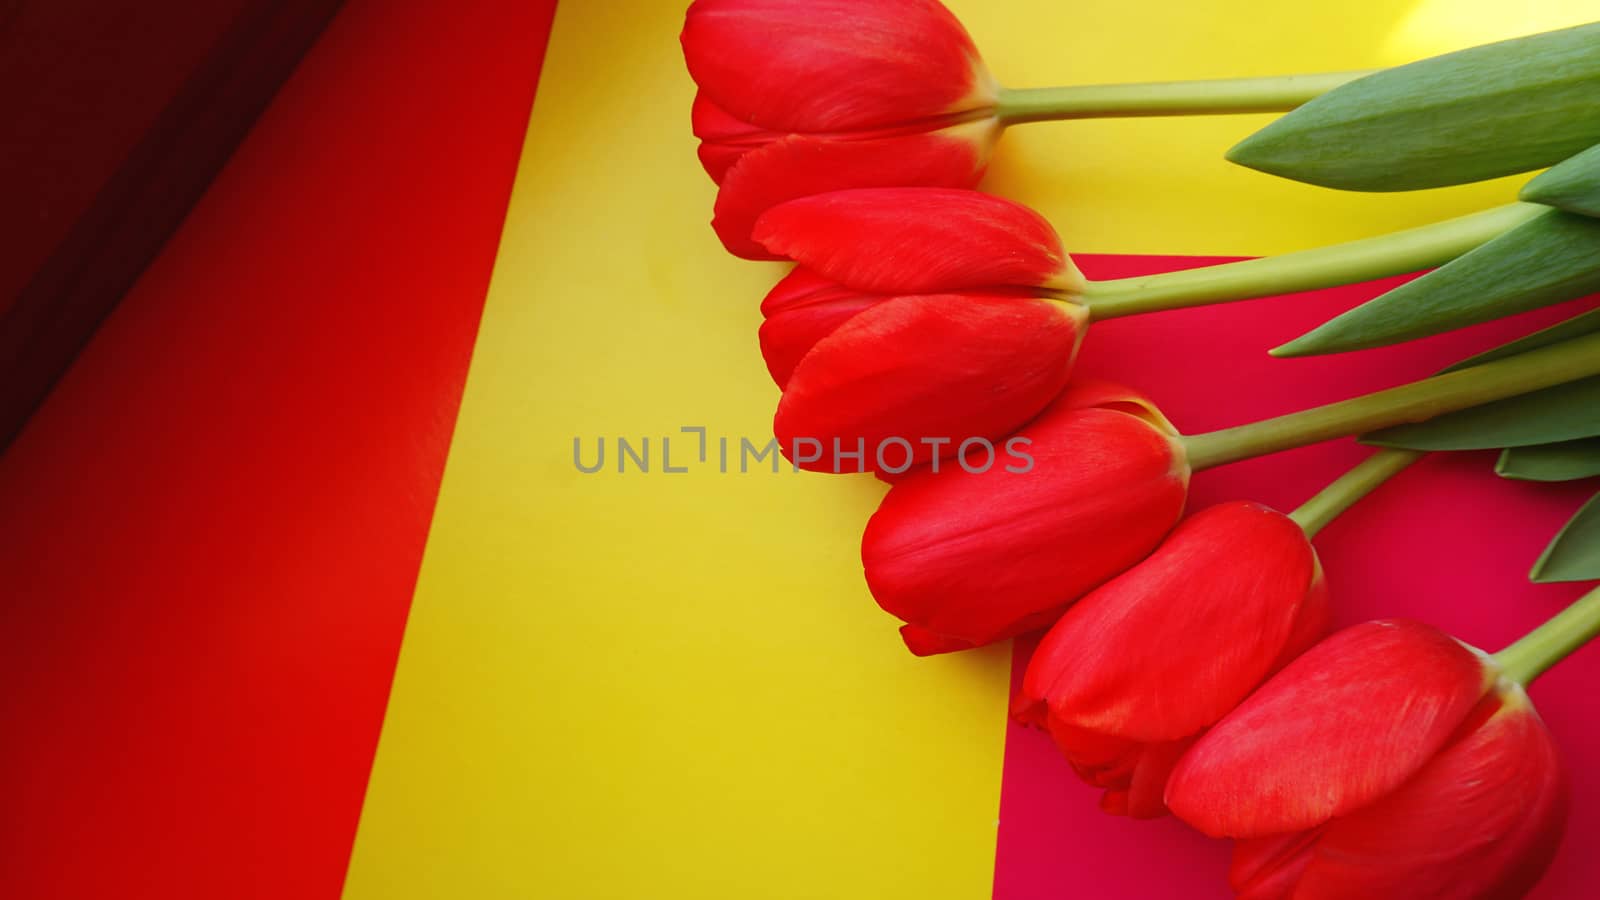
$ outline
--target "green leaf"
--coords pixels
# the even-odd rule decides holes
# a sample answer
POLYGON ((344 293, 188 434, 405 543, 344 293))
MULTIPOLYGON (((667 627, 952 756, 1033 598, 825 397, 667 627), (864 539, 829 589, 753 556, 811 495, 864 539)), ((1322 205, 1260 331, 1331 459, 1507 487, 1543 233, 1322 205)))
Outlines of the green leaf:
POLYGON ((1506 448, 1497 461, 1495 471, 1503 477, 1511 479, 1544 482, 1568 481, 1600 475, 1600 437, 1545 444, 1506 448))
POLYGON ((1523 201, 1540 203, 1591 217, 1600 217, 1600 143, 1588 150, 1568 159, 1536 177, 1523 188, 1519 196, 1523 201))
MULTIPOLYGON (((1362 442, 1419 449, 1492 449, 1539 445, 1589 437, 1600 432, 1586 432, 1585 415, 1594 416, 1590 385, 1596 378, 1541 390, 1421 422, 1390 428, 1362 436, 1362 442), (1558 435, 1540 439, 1541 434, 1558 435)), ((1600 309, 1594 309, 1476 355, 1440 371, 1440 375, 1528 352, 1600 331, 1600 309)))
POLYGON ((1439 268, 1340 315, 1312 331, 1272 351, 1275 356, 1301 356, 1350 351, 1388 345, 1448 331, 1577 298, 1600 290, 1600 219, 1551 210, 1516 227, 1439 268))
POLYGON ((1581 581, 1600 579, 1600 493, 1586 503, 1566 524, 1536 562, 1530 574, 1530 580, 1539 583, 1581 581))
POLYGON ((1600 331, 1600 308, 1580 314, 1514 341, 1502 345, 1464 360, 1441 371, 1441 373, 1455 371, 1527 352, 1600 331))
POLYGON ((1384 429, 1362 437, 1363 443, 1429 451, 1488 449, 1544 444, 1600 435, 1600 377, 1592 377, 1440 416, 1421 422, 1384 429))
POLYGON ((1378 191, 1412 190, 1476 181, 1550 166, 1600 142, 1600 22, 1486 45, 1381 71, 1335 89, 1294 110, 1229 150, 1228 159, 1241 165, 1304 182, 1347 190, 1378 191))

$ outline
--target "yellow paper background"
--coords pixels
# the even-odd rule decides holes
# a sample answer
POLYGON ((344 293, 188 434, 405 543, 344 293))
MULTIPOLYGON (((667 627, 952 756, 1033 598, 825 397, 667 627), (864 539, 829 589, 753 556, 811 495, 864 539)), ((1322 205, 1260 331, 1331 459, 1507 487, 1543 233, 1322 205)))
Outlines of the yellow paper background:
MULTIPOLYGON (((681 474, 660 473, 660 438, 687 426, 765 441, 776 396, 755 348, 756 302, 782 269, 726 257, 706 226, 714 191, 695 161, 687 114, 692 93, 675 40, 684 4, 643 0, 567 0, 559 8, 344 893, 350 898, 979 897, 989 893, 1000 782, 1007 648, 915 661, 860 581, 856 539, 880 492, 871 480, 782 473, 717 474, 716 457, 681 474), (652 438, 651 474, 607 472, 583 475, 572 465, 573 438, 582 438, 588 460, 598 437, 652 438)), ((1416 224, 1511 198, 1515 181, 1401 196, 1345 195, 1273 180, 1223 163, 1220 153, 1265 117, 1034 124, 1006 135, 987 187, 1040 208, 1077 252, 1264 254, 1416 224)), ((1600 17, 1595 0, 1525 3, 1358 0, 1322 4, 1165 0, 1083 3, 951 1, 998 76, 1011 86, 1254 75, 1386 65, 1484 40, 1600 17)), ((673 465, 692 462, 694 437, 673 441, 673 465)))

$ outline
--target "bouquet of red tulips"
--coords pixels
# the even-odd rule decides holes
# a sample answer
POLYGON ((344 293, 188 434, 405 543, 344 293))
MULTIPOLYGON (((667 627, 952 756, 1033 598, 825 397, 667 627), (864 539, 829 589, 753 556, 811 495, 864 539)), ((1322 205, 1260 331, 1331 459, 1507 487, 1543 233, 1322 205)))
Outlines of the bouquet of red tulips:
MULTIPOLYGON (((1172 814, 1206 834, 1236 840, 1232 887, 1247 898, 1493 898, 1521 896, 1537 882, 1562 838, 1566 797, 1561 761, 1524 688, 1600 631, 1600 590, 1501 652, 1488 654, 1416 621, 1374 621, 1327 636, 1338 573, 1325 573, 1311 541, 1328 522, 1428 451, 1501 448, 1500 475, 1556 481, 1600 474, 1600 311, 1586 312, 1415 383, 1228 429, 1186 435, 1137 389, 1073 376, 1074 358, 1095 321, 1428 272, 1272 351, 1277 356, 1328 353, 1390 345, 1600 292, 1600 23, 1488 45, 1380 71, 1171 83, 1012 89, 997 84, 962 25, 935 0, 695 0, 681 36, 688 68, 699 89, 691 115, 703 165, 718 185, 712 228, 733 255, 796 263, 761 303, 760 350, 781 393, 773 425, 780 449, 798 470, 870 473, 890 484, 861 541, 865 582, 915 655, 955 652, 1043 631, 1011 712, 1047 732, 1079 776, 1102 790, 1105 811, 1139 818, 1172 814), (1090 281, 1080 273, 1049 222, 1020 203, 975 191, 1004 128, 1045 119, 1285 112, 1227 156, 1266 174, 1342 190, 1402 192, 1542 170, 1510 205, 1362 241, 1142 278, 1090 281), (1298 509, 1285 513, 1243 499, 1184 514, 1192 474, 1231 462, 1353 434, 1380 449, 1298 509)), ((1600 496, 1559 533, 1532 572, 1535 580, 1600 580, 1600 496)))

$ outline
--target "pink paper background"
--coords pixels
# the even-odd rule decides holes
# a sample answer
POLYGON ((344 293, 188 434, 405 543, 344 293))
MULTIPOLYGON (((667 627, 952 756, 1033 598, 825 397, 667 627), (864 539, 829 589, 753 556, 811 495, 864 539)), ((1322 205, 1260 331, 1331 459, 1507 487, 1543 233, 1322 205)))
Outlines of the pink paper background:
MULTIPOLYGON (((1589 584, 1532 586, 1525 574, 1555 531, 1596 488, 1600 480, 1550 485, 1501 480, 1492 473, 1494 451, 1429 456, 1327 527, 1316 542, 1333 591, 1337 627, 1379 617, 1410 617, 1429 622, 1484 650, 1498 650, 1581 594, 1589 584)), ((1111 321, 1095 325, 1084 345, 1079 372, 1122 380, 1149 393, 1185 433, 1228 426, 1401 383, 1575 312, 1573 304, 1400 346, 1321 358, 1276 361, 1266 350, 1405 279, 1355 287, 1111 321)), ((1226 898, 1227 843, 1202 838, 1173 819, 1138 823, 1098 812, 1098 793, 1078 781, 1044 734, 1008 723, 994 887, 999 900, 1162 898, 1226 898)), ((1591 898, 1600 882, 1600 859, 1586 844, 1600 829, 1600 779, 1591 763, 1600 762, 1600 726, 1594 719, 1593 693, 1600 684, 1600 649, 1586 647, 1540 680, 1529 692, 1562 749, 1571 775, 1573 802, 1567 838, 1553 868, 1533 896, 1545 900, 1591 898)), ((1369 452, 1352 441, 1338 441, 1199 473, 1193 480, 1190 509, 1229 499, 1252 498, 1288 511, 1369 452)), ((1217 260, 1179 257, 1088 256, 1077 259, 1089 278, 1113 278, 1187 267, 1217 260)), ((1034 643, 1019 639, 1013 666, 1017 678, 1034 643)))

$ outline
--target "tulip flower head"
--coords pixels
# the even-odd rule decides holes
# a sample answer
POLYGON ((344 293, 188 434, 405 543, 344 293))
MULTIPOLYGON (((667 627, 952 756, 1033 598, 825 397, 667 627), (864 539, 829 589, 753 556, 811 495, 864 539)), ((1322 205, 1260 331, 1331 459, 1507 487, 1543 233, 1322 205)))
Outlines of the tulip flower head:
POLYGON ((794 197, 852 187, 909 186, 972 187, 981 178, 1001 126, 994 113, 999 89, 957 18, 935 0, 696 0, 689 8, 680 38, 689 72, 699 88, 692 117, 702 163, 720 187, 712 225, 730 252, 750 259, 772 258, 750 235, 757 217, 767 208, 794 197))
POLYGON ((1185 749, 1268 677, 1321 637, 1328 620, 1326 583, 1305 531, 1288 516, 1255 503, 1237 502, 1211 507, 1184 520, 1149 557, 1082 597, 1044 636, 1030 663, 1013 710, 1019 721, 1046 728, 1081 777, 1106 791, 1101 806, 1109 812, 1143 818, 1165 814, 1163 798, 1169 772, 1185 749))
POLYGON ((998 465, 923 467, 897 479, 868 523, 861 545, 865 577, 878 605, 907 623, 900 631, 911 652, 922 655, 967 649, 1047 626, 1078 598, 1147 555, 1177 521, 1185 501, 1189 472, 1185 453, 1169 423, 1142 397, 1115 384, 1078 382, 1016 436, 1028 442, 1032 464, 1023 471, 998 465))
POLYGON ((861 454, 865 468, 878 469, 878 450, 894 440, 910 447, 888 464, 910 466, 955 453, 966 438, 1000 440, 1039 413, 1065 387, 1088 320, 1087 309, 1071 300, 1082 280, 1047 221, 1021 205, 975 191, 901 188, 841 191, 794 200, 770 210, 758 223, 757 234, 769 248, 802 264, 770 293, 763 304, 762 349, 773 378, 785 390, 774 421, 780 446, 802 467, 818 471, 857 471, 862 467, 841 465, 840 453, 861 454), (820 450, 815 459, 801 460, 793 448, 807 440, 820 450))
POLYGON ((1429 627, 1407 621, 1379 621, 1348 628, 1321 642, 1289 665, 1204 736, 1180 760, 1169 781, 1165 800, 1175 815, 1209 835, 1237 839, 1231 879, 1238 896, 1259 900, 1344 897, 1497 898, 1523 896, 1547 868, 1563 833, 1567 803, 1566 781, 1552 741, 1520 685, 1503 677, 1494 660, 1429 627))

